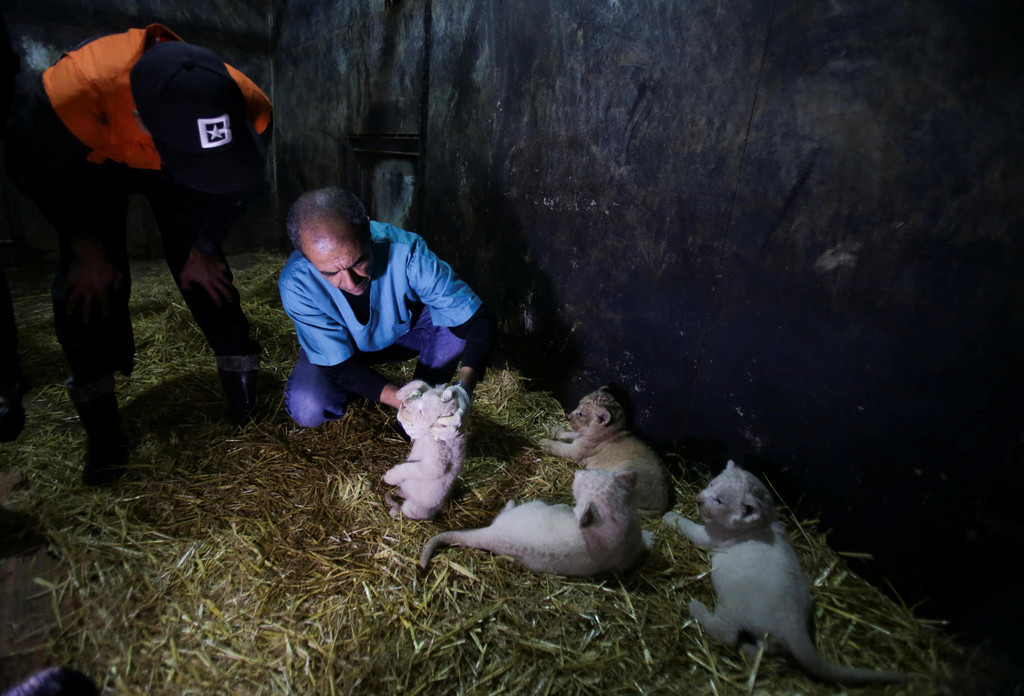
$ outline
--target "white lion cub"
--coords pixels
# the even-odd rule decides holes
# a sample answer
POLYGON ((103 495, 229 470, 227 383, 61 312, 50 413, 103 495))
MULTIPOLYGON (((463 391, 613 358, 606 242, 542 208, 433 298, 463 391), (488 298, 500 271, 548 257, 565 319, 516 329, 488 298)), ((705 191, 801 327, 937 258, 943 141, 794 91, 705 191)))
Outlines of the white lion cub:
POLYGON ((482 549, 512 557, 535 572, 571 576, 594 576, 630 570, 639 563, 652 546, 652 534, 642 530, 637 511, 629 500, 635 481, 635 474, 579 470, 575 474, 573 489, 575 509, 563 504, 551 505, 537 500, 518 505, 511 499, 488 527, 444 532, 431 538, 424 547, 421 558, 421 567, 426 568, 436 549, 442 545, 454 545, 482 549))
MULTIPOLYGON (((745 638, 760 642, 767 633, 766 651, 790 653, 801 666, 814 676, 829 681, 856 684, 906 681, 906 675, 840 666, 826 661, 817 651, 809 633, 812 599, 797 557, 777 516, 770 492, 758 478, 729 461, 726 468, 696 498, 698 509, 705 525, 701 526, 670 511, 663 516, 663 523, 702 548, 710 549, 712 558, 712 580, 717 596, 717 605, 714 614, 701 602, 692 599, 689 606, 690 614, 712 638, 724 644, 735 645, 745 638)), ((753 652, 748 642, 747 653, 753 652)))
POLYGON ((624 410, 607 388, 602 388, 583 397, 576 408, 567 415, 573 430, 559 432, 554 435, 555 439, 540 439, 539 444, 544 451, 576 461, 588 469, 635 472, 638 478, 632 499, 643 517, 658 517, 672 508, 672 487, 671 476, 655 452, 627 429, 624 410))
POLYGON ((466 437, 458 425, 439 425, 437 419, 454 414, 459 405, 456 400, 442 401, 445 386, 430 387, 424 382, 417 380, 404 385, 396 394, 402 401, 396 417, 412 440, 412 447, 405 462, 393 467, 384 474, 383 481, 397 488, 395 492, 405 502, 399 502, 389 491, 384 499, 391 508, 390 513, 395 518, 400 513, 409 518, 420 520, 432 518, 441 510, 460 471, 465 457, 466 437))

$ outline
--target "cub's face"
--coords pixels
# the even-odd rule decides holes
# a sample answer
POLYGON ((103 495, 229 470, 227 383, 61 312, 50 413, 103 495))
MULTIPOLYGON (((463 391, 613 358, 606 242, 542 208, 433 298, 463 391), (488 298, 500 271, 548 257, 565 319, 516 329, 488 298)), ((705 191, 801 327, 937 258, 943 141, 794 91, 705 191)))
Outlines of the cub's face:
MULTIPOLYGON (((414 395, 404 399, 399 407, 397 418, 411 439, 416 440, 426 436, 439 417, 453 415, 459 406, 455 399, 446 402, 441 400, 440 396, 443 392, 443 388, 433 388, 420 395, 414 395)), ((451 436, 457 433, 457 428, 453 426, 447 426, 439 432, 431 433, 437 439, 448 439, 449 430, 451 436)))
POLYGON ((738 532, 767 524, 774 520, 774 506, 769 492, 759 479, 729 462, 727 469, 710 482, 706 488, 696 497, 699 512, 704 522, 714 522, 726 529, 738 532))
POLYGON ((604 390, 599 390, 583 397, 576 408, 568 414, 569 423, 573 430, 585 434, 616 430, 622 428, 622 410, 618 403, 604 390))

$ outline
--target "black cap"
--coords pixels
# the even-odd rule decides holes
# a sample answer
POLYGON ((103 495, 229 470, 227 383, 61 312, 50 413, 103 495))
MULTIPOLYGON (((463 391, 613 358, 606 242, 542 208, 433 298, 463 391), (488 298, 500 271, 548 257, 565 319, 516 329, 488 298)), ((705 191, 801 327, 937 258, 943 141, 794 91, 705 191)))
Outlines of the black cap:
POLYGON ((141 121, 150 133, 168 173, 187 186, 205 192, 223 194, 241 194, 246 198, 260 190, 264 171, 265 151, 246 115, 246 103, 243 93, 218 56, 209 50, 179 40, 156 43, 145 51, 130 72, 131 89, 141 121))

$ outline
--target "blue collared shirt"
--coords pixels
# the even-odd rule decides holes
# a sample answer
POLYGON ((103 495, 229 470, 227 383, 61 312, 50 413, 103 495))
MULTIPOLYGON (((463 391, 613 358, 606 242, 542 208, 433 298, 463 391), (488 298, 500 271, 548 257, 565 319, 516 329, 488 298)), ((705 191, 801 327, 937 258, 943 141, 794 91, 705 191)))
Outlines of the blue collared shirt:
POLYGON ((300 252, 293 252, 283 268, 278 284, 283 307, 294 323, 299 343, 313 364, 327 366, 339 365, 357 352, 373 352, 389 347, 411 329, 414 309, 418 302, 429 307, 432 323, 440 326, 458 326, 469 320, 483 303, 470 287, 455 274, 451 267, 430 251, 421 236, 385 223, 371 221, 373 264, 369 294, 369 319, 365 325, 358 320, 342 291, 332 286, 300 252))

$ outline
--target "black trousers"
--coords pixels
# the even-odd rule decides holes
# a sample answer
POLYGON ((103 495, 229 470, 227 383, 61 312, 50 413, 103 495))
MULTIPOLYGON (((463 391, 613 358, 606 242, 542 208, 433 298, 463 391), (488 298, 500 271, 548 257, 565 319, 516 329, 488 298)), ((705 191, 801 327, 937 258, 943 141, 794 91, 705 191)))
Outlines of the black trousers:
POLYGON ((21 376, 18 366, 17 343, 17 330, 11 297, 5 276, 2 269, 0 269, 0 391, 12 386, 21 376))
MULTIPOLYGON (((16 100, 8 126, 8 164, 12 178, 31 197, 57 232, 60 246, 60 261, 52 289, 56 334, 68 360, 74 384, 84 386, 119 371, 128 375, 134 366, 135 343, 129 310, 131 276, 127 250, 127 213, 129 197, 139 194, 147 199, 159 229, 165 258, 176 285, 189 254, 201 239, 209 253, 209 239, 221 239, 245 209, 242 202, 189 189, 162 170, 140 170, 110 161, 97 164, 86 161, 88 150, 67 129, 52 110, 39 81, 22 100, 16 100), (73 260, 71 240, 88 236, 98 242, 122 277, 120 288, 112 292, 107 316, 102 316, 95 306, 88 324, 81 321, 80 315, 68 315, 67 275, 73 260)), ((261 346, 250 335, 248 321, 241 307, 237 291, 232 288, 230 301, 218 308, 204 288, 189 288, 180 292, 216 357, 257 356, 261 346)), ((214 253, 227 265, 218 244, 213 244, 214 253)))
MULTIPOLYGON (((112 293, 108 315, 103 317, 95 306, 88 323, 81 322, 80 314, 68 314, 67 274, 73 257, 68 240, 61 239, 60 262, 51 291, 53 302, 56 333, 67 358, 75 385, 86 385, 114 372, 130 373, 134 364, 135 344, 129 308, 131 272, 127 256, 126 229, 128 195, 109 195, 108 218, 95 236, 111 262, 123 276, 120 287, 112 293)), ((178 287, 182 296, 215 355, 219 357, 257 355, 260 351, 259 343, 250 337, 249 323, 242 309, 238 292, 232 287, 230 300, 219 308, 204 288, 182 289, 178 287)), ((176 286, 192 248, 189 238, 181 232, 175 206, 181 202, 157 189, 147 195, 160 231, 165 259, 176 286)), ((125 191, 113 185, 120 177, 115 175, 111 177, 111 193, 125 191)), ((219 251, 217 255, 227 267, 227 261, 219 251)))

